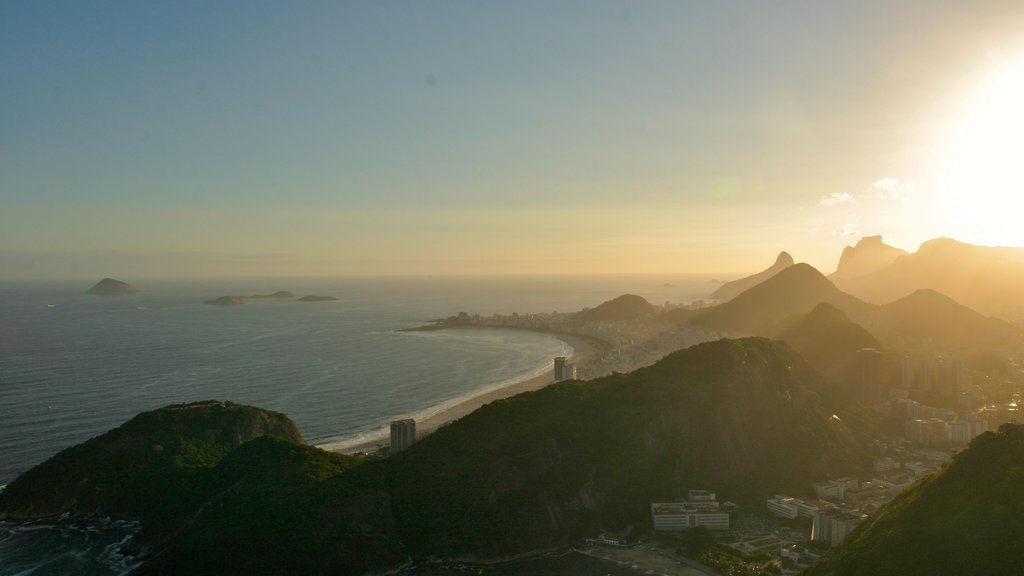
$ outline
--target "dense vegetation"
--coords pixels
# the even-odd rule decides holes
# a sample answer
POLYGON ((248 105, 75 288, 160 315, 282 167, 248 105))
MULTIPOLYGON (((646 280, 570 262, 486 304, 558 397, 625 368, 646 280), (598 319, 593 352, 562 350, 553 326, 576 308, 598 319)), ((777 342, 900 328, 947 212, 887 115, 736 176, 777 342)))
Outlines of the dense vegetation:
POLYGON ((961 452, 947 468, 910 489, 870 518, 844 541, 842 545, 808 572, 810 576, 892 576, 954 574, 993 575, 1021 574, 1023 569, 1024 519, 1024 427, 1015 426, 1004 432, 983 434, 973 441, 967 450, 961 452))
POLYGON ((254 438, 269 434, 302 443, 302 437, 293 422, 282 414, 242 405, 209 401, 179 405, 142 413, 119 427, 84 443, 67 449, 18 477, 0 495, 0 516, 11 519, 49 516, 64 513, 83 515, 125 514, 147 519, 143 542, 157 542, 171 533, 215 492, 216 486, 211 483, 210 470, 233 449, 254 438))
MULTIPOLYGON (((363 460, 328 453, 282 438, 257 438, 230 448, 203 440, 204 425, 180 428, 173 417, 164 420, 177 444, 166 438, 155 464, 133 466, 124 455, 108 461, 119 484, 96 495, 93 509, 130 511, 143 517, 149 531, 141 537, 150 557, 141 572, 206 574, 257 573, 355 573, 392 566, 411 556, 492 557, 565 544, 602 528, 649 523, 649 501, 678 497, 687 489, 708 487, 741 502, 760 503, 765 493, 797 490, 823 475, 854 471, 862 460, 843 423, 828 419, 833 410, 820 400, 829 385, 785 344, 757 338, 714 342, 682 350, 645 369, 587 382, 567 382, 493 403, 442 429, 388 460, 363 460), (145 500, 163 500, 163 505, 146 507, 145 500), (171 469, 165 481, 157 477, 171 469)), ((118 453, 116 430, 106 443, 87 443, 62 455, 23 476, 47 479, 49 488, 30 493, 12 483, 23 511, 29 496, 44 501, 76 481, 75 469, 100 466, 86 461, 102 452, 118 453)), ((153 447, 148 435, 129 454, 153 447)), ((0 510, 11 511, 6 493, 0 510)))

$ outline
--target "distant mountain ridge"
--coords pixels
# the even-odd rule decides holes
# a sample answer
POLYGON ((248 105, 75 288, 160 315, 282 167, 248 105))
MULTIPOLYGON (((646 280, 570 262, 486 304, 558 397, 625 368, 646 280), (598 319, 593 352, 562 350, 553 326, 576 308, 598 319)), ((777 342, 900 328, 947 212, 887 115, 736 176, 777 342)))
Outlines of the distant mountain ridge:
POLYGON ((681 323, 693 325, 714 333, 733 336, 743 335, 776 336, 790 317, 809 313, 823 302, 828 303, 883 342, 904 347, 924 345, 930 350, 961 351, 978 351, 1004 347, 1014 340, 1018 331, 1005 321, 985 316, 933 291, 921 291, 883 306, 868 303, 840 290, 822 274, 808 264, 801 263, 790 267, 768 280, 757 285, 729 301, 680 318, 681 323))
POLYGON ((842 252, 837 269, 829 278, 834 280, 842 278, 855 278, 877 272, 896 261, 899 257, 907 255, 906 251, 882 243, 882 236, 870 236, 861 238, 855 246, 847 246, 842 252))
POLYGON ((835 275, 834 280, 841 289, 873 303, 885 303, 908 295, 919 289, 930 289, 938 291, 971 308, 985 313, 1007 317, 1024 317, 1024 248, 978 246, 946 238, 938 238, 923 243, 916 252, 900 256, 887 265, 859 276, 835 275))
POLYGON ((795 263, 791 255, 784 251, 778 255, 774 264, 765 270, 744 278, 724 283, 712 294, 712 298, 720 300, 730 300, 745 291, 773 277, 795 263))

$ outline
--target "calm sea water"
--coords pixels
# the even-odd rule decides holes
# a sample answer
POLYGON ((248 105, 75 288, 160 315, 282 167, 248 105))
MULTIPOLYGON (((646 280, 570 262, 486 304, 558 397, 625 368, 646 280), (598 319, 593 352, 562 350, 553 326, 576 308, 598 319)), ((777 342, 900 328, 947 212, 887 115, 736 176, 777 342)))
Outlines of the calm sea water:
MULTIPOLYGON (((698 277, 611 277, 156 280, 123 278, 141 290, 137 295, 101 298, 84 295, 91 282, 0 282, 0 485, 62 449, 111 429, 139 412, 175 403, 209 399, 228 400, 284 412, 295 421, 310 444, 343 441, 378 431, 394 418, 425 415, 482 389, 547 370, 552 357, 570 352, 568 345, 548 335, 514 330, 477 330, 410 333, 397 330, 463 311, 482 314, 579 310, 627 292, 643 295, 653 302, 683 302, 705 296, 715 286, 698 277), (288 300, 256 300, 240 306, 210 306, 202 301, 224 295, 268 294, 278 290, 334 296, 337 302, 302 303, 288 300)), ((10 564, 10 527, 0 526, 0 575, 20 573, 10 564)), ((63 573, 58 569, 33 573, 63 573)))

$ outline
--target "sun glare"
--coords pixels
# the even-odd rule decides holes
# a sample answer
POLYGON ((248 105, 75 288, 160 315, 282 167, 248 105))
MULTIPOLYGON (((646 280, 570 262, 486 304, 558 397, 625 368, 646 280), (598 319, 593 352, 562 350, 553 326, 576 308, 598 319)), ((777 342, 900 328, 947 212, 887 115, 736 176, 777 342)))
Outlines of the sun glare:
POLYGON ((937 184, 942 191, 947 222, 956 230, 955 235, 965 241, 988 245, 1007 245, 1024 246, 1024 57, 999 68, 989 79, 967 112, 960 126, 954 130, 941 166, 937 184))

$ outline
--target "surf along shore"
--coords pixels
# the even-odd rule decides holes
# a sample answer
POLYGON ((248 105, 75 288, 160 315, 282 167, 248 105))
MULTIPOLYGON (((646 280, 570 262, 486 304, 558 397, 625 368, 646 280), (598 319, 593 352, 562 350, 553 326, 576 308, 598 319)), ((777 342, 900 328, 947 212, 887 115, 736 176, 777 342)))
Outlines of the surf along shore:
MULTIPOLYGON (((463 417, 488 403, 522 393, 539 389, 554 383, 553 368, 549 368, 538 375, 511 382, 507 385, 496 388, 484 389, 477 394, 470 396, 455 404, 444 408, 416 422, 417 436, 422 437, 432 432, 443 425, 463 417)), ((606 352, 611 346, 605 342, 597 339, 571 334, 535 330, 533 331, 549 334, 566 343, 573 349, 567 360, 575 365, 585 365, 606 352)), ((379 432, 351 440, 327 443, 318 445, 320 449, 348 454, 364 452, 375 452, 389 443, 388 431, 379 432)))

